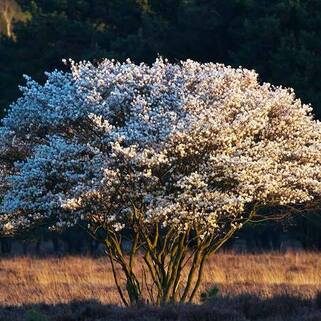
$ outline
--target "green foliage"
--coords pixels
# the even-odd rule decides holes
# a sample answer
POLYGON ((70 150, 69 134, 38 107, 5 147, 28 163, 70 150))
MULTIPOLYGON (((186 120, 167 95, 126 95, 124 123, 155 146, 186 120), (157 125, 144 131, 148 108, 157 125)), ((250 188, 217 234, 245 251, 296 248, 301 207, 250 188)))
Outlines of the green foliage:
POLYGON ((200 294, 200 298, 201 302, 206 302, 214 299, 217 298, 219 291, 219 289, 217 287, 213 286, 200 294))
POLYGON ((17 42, 2 39, 0 43, 0 68, 1 107, 5 107, 18 96, 17 84, 21 82, 21 73, 27 73, 39 80, 43 80, 43 71, 62 67, 61 59, 67 57, 77 59, 99 59, 105 56, 121 59, 130 57, 137 61, 153 61, 156 55, 160 54, 172 59, 192 58, 202 61, 217 61, 257 69, 264 80, 294 87, 296 91, 305 101, 313 103, 319 116, 321 89, 318 79, 321 73, 321 58, 319 54, 321 47, 319 32, 321 25, 321 2, 316 0, 300 1, 278 0, 243 0, 219 1, 175 0, 168 1, 152 0, 112 0, 107 2, 102 0, 81 0, 77 1, 55 0, 19 0, 21 7, 32 16, 30 22, 16 25, 17 42))
POLYGON ((58 0, 20 0, 19 3, 24 11, 29 13, 33 18, 27 23, 19 23, 15 26, 16 42, 2 38, 0 42, 0 87, 1 91, 0 102, 2 109, 18 97, 17 85, 22 82, 21 74, 26 73, 41 81, 44 80, 43 71, 62 67, 61 59, 70 57, 76 60, 83 59, 99 59, 106 56, 121 59, 131 58, 137 62, 142 61, 151 62, 159 53, 173 60, 191 58, 201 61, 217 61, 256 69, 265 81, 292 87, 305 101, 313 104, 317 115, 321 117, 321 86, 319 80, 321 72, 321 39, 318 34, 321 27, 321 2, 317 0, 300 1, 296 0, 230 0, 207 1, 201 0, 121 0, 80 0, 76 1, 58 0))
POLYGON ((49 320, 45 315, 34 309, 32 309, 26 312, 25 321, 47 321, 49 320))

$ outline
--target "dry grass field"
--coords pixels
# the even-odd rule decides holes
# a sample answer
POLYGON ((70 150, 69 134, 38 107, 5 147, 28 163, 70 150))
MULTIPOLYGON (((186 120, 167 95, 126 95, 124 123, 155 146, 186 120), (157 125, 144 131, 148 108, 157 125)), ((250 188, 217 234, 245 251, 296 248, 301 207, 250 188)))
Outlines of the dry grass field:
MULTIPOLYGON (((288 320, 292 320, 291 315, 297 320, 321 321, 321 293, 321 254, 315 253, 298 252, 282 254, 278 253, 258 254, 257 255, 224 253, 212 256, 209 261, 205 273, 202 291, 214 286, 219 288, 219 296, 211 306, 211 311, 235 311, 235 317, 227 318, 221 317, 216 320, 288 320), (247 304, 252 307, 256 305, 258 310, 260 305, 273 304, 268 311, 288 307, 286 311, 290 314, 284 319, 276 315, 275 319, 252 318, 243 311, 237 312, 240 304, 247 304), (300 307, 308 319, 298 318, 298 314, 295 309, 300 307)), ((114 285, 110 266, 106 258, 73 257, 51 258, 0 258, 0 320, 41 320, 43 310, 48 312, 57 321, 80 320, 96 320, 93 316, 86 318, 89 309, 100 311, 101 317, 97 320, 115 320, 111 318, 104 318, 106 311, 101 309, 112 304, 120 306, 120 302, 114 285), (79 313, 87 303, 87 311, 82 318, 79 313), (67 319, 68 314, 71 318, 78 314, 78 319, 67 319), (66 307, 70 314, 63 312, 66 307), (59 314, 51 309, 59 309, 59 314), (71 312, 74 307, 77 313, 71 312), (62 317, 57 320, 57 314, 62 317)), ((127 318, 123 308, 114 306, 113 309, 117 309, 117 321, 122 314, 125 320, 148 320, 139 318, 127 318)), ((190 320, 215 320, 214 316, 208 319, 201 318, 198 311, 198 318, 190 320)), ((154 313, 149 320, 163 320, 160 316, 155 318, 154 313)), ((155 311, 151 309, 144 314, 146 316, 155 311)), ((181 320, 179 314, 175 309, 177 318, 173 320, 181 320)), ((195 305, 196 311, 201 306, 195 305)), ((203 312, 209 310, 204 308, 203 312)), ((171 320, 166 317, 164 320, 171 320)))

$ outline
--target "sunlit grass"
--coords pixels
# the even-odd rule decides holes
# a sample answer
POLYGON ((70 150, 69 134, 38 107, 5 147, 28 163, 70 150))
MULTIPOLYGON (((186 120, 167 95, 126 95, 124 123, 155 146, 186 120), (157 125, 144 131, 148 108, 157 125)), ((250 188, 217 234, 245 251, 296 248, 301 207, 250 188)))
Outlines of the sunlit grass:
MULTIPOLYGON (((102 303, 113 303, 120 304, 119 298, 114 283, 109 262, 106 258, 70 257, 59 258, 32 258, 24 257, 0 259, 0 305, 16 305, 44 303, 50 304, 67 303, 76 300, 96 300, 102 303)), ((321 255, 317 253, 299 252, 297 253, 271 253, 254 255, 248 254, 237 255, 230 253, 222 253, 214 255, 210 258, 204 273, 204 281, 201 291, 212 286, 217 286, 222 296, 226 295, 235 296, 246 293, 254 294, 264 298, 286 293, 311 298, 321 289, 321 255)))

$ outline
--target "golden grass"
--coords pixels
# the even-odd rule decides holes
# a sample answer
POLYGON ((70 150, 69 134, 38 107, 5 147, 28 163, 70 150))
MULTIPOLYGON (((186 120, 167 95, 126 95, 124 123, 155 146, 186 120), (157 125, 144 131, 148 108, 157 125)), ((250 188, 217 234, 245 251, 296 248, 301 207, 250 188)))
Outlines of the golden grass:
MULTIPOLYGON (((0 305, 2 306, 44 303, 50 304, 65 303, 75 300, 96 300, 102 303, 120 303, 112 277, 110 264, 106 258, 93 259, 88 257, 38 258, 22 258, 0 258, 0 305)), ((311 298, 321 289, 321 254, 315 253, 299 252, 285 254, 273 253, 253 255, 249 254, 237 255, 230 253, 222 253, 214 255, 210 258, 205 271, 203 286, 201 290, 214 285, 218 287, 221 295, 235 296, 246 293, 255 294, 261 297, 269 297, 286 293, 311 298)))

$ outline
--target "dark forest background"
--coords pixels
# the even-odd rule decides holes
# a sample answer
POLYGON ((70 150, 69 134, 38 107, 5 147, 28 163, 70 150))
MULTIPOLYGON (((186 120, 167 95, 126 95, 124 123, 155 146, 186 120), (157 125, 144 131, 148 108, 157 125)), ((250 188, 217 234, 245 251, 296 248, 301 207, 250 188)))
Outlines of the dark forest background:
MULTIPOLYGON (((4 115, 7 108, 19 95, 18 85, 23 84, 23 74, 29 75, 40 82, 45 80, 44 71, 67 68, 62 62, 62 58, 85 59, 97 61, 105 57, 123 60, 129 57, 135 62, 153 62, 158 55, 166 57, 173 61, 189 58, 203 62, 220 62, 237 67, 241 66, 258 71, 261 81, 294 88, 297 95, 306 103, 312 104, 316 118, 321 119, 321 0, 16 0, 0 0, 0 114, 4 115)), ((312 214, 301 216, 279 224, 264 224, 254 227, 250 226, 238 236, 253 247, 264 248, 279 248, 283 238, 298 240, 303 247, 310 249, 321 249, 321 213, 312 214)), ((71 234, 61 235, 60 239, 71 240, 70 250, 75 252, 86 237, 76 230, 71 234)), ((27 237, 35 239, 52 237, 57 244, 56 238, 43 231, 27 237)), ((8 251, 6 242, 2 242, 3 252, 8 251)))

